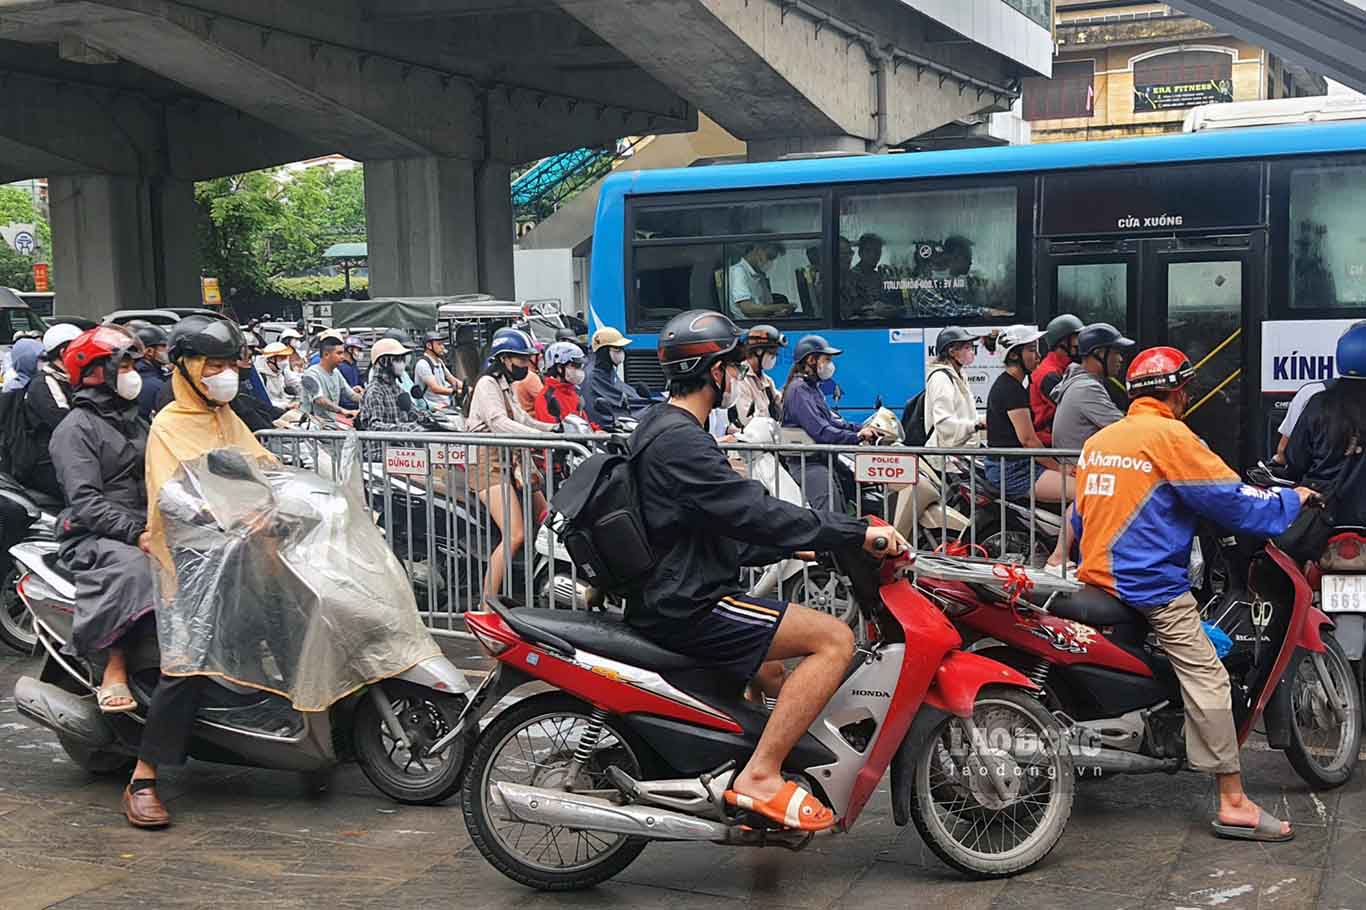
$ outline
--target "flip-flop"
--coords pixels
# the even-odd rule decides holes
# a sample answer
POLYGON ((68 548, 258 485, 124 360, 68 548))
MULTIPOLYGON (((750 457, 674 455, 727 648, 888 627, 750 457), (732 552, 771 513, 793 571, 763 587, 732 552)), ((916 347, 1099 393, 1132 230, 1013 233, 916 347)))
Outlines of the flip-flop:
POLYGON ((1293 827, 1289 833, 1282 833, 1282 821, 1262 810, 1256 826, 1232 825, 1221 823, 1217 819, 1211 823, 1214 835, 1221 838, 1271 843, 1288 842, 1296 836, 1293 827))
POLYGON ((97 703, 102 713, 111 714, 127 713, 134 711, 138 708, 138 703, 126 684, 119 683, 97 689, 97 703), (129 703, 122 705, 113 705, 109 703, 113 700, 122 698, 127 699, 129 703))
POLYGON ((766 801, 760 801, 729 789, 724 792, 724 799, 728 805, 757 814, 775 823, 790 829, 813 832, 826 830, 836 824, 834 813, 794 781, 786 781, 776 795, 766 801))

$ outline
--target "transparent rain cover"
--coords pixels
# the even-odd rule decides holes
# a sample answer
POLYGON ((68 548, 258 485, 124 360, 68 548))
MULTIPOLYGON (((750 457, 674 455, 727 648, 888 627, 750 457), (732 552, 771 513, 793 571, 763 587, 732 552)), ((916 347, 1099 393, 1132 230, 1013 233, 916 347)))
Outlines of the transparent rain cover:
POLYGON ((163 671, 170 675, 210 675, 281 695, 301 711, 321 711, 363 685, 399 674, 441 651, 423 625, 405 573, 368 513, 351 440, 337 458, 319 467, 336 480, 306 470, 279 466, 232 449, 220 449, 182 465, 158 497, 175 571, 175 590, 157 610, 163 671))

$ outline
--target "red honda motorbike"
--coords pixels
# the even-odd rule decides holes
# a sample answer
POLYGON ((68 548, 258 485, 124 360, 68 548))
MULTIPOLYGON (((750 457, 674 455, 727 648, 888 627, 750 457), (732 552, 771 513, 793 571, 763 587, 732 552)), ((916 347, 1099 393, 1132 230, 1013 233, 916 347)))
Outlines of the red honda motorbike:
MULTIPOLYGON (((951 560, 922 558, 917 564, 917 587, 945 610, 970 643, 970 650, 1016 668, 1045 690, 1045 701, 1067 727, 1077 774, 1175 772, 1185 766, 1184 713, 1178 681, 1141 612, 1097 588, 1072 585, 1072 593, 1032 591, 1034 579, 1055 586, 1059 580, 1033 576, 1018 567, 980 565, 971 570, 951 560)), ((1232 708, 1240 745, 1261 720, 1272 748, 1285 751, 1294 769, 1313 787, 1327 789, 1346 783, 1356 764, 1362 736, 1362 704, 1349 661, 1332 635, 1333 621, 1312 604, 1312 591, 1293 560, 1272 544, 1241 538, 1223 539, 1228 587, 1204 609, 1205 616, 1229 637, 1232 649, 1222 659, 1232 682, 1232 708)))
MULTIPOLYGON (((727 805, 722 794, 755 747, 768 715, 696 660, 660 648, 610 616, 523 608, 501 599, 490 612, 466 614, 467 626, 498 663, 456 727, 462 729, 510 695, 516 699, 485 727, 467 768, 462 805, 472 839, 491 864, 515 881, 544 890, 580 889, 602 882, 627 867, 650 841, 707 841, 728 846, 805 847, 814 835, 780 827, 727 805)), ((1055 719, 1040 702, 1038 688, 1013 668, 959 650, 960 637, 946 618, 905 579, 905 557, 881 563, 852 551, 835 557, 850 582, 873 639, 858 651, 840 689, 788 758, 784 771, 835 811, 838 831, 849 831, 890 766, 893 816, 899 826, 912 819, 930 847, 949 865, 974 876, 995 877, 1021 872, 1042 860, 1059 840, 1070 815, 1075 782, 1069 753, 1055 719)))

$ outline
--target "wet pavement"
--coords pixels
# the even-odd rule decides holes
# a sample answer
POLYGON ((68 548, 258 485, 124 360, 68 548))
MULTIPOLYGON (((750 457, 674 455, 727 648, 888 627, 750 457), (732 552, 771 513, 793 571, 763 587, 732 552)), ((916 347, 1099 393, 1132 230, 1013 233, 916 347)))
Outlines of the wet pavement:
MULTIPOLYGON (((353 766, 340 770, 327 793, 310 796, 296 775, 197 763, 165 775, 161 791, 177 823, 165 832, 130 830, 117 807, 122 781, 92 777, 67 760, 51 734, 16 714, 10 693, 17 675, 37 669, 32 659, 0 656, 0 910, 152 908, 327 908, 333 910, 424 908, 668 908, 856 908, 870 910, 933 907, 954 910, 1081 908, 1104 910, 1199 908, 1366 909, 1366 772, 1338 791, 1312 794, 1279 754, 1255 750, 1244 754, 1248 785, 1255 799, 1298 827, 1298 839, 1286 845, 1239 844, 1216 840, 1207 832, 1213 794, 1209 780, 1192 774, 1082 781, 1069 830, 1051 857, 1033 870, 1009 881, 970 882, 938 863, 913 829, 893 825, 885 790, 875 798, 851 834, 826 839, 804 851, 732 850, 706 845, 652 845, 616 880, 589 892, 567 895, 539 895, 503 878, 482 860, 466 835, 457 801, 435 808, 400 807, 379 796, 353 766)), ((477 670, 481 661, 467 656, 460 665, 477 670)))

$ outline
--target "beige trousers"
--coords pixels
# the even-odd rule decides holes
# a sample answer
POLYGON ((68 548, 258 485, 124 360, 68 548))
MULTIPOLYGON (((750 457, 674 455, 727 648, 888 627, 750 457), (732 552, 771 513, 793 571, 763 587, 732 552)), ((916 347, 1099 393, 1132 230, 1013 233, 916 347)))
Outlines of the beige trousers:
POLYGON ((1194 770, 1218 774, 1239 772, 1239 746, 1231 707, 1231 688, 1229 678, 1201 624, 1198 601, 1188 592, 1167 605, 1149 610, 1147 617, 1177 676, 1185 705, 1185 735, 1188 765, 1194 770))

